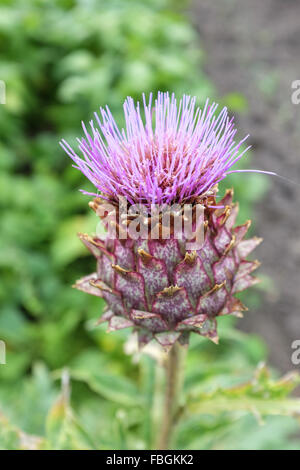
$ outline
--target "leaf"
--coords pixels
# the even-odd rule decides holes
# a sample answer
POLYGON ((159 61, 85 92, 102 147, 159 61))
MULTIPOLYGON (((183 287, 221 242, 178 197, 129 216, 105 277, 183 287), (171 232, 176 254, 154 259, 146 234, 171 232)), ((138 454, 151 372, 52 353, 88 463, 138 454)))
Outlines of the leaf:
POLYGON ((45 443, 44 439, 40 437, 30 435, 23 432, 15 426, 11 424, 11 423, 0 411, 0 449, 5 450, 36 450, 44 448, 45 443))
POLYGON ((83 449, 97 449, 97 447, 93 441, 93 440, 81 425, 75 415, 70 405, 69 398, 70 398, 69 375, 67 371, 65 370, 62 375, 62 391, 50 410, 46 420, 46 434, 51 449, 70 449, 74 450, 83 449))
POLYGON ((107 400, 126 406, 137 406, 142 405, 143 399, 133 382, 124 377, 110 374, 104 371, 95 372, 87 370, 71 370, 70 373, 72 379, 84 382, 95 392, 107 400))
POLYGON ((189 412, 193 413, 216 414, 225 412, 233 413, 240 412, 253 413, 260 421, 263 416, 271 415, 294 416, 300 416, 300 398, 289 398, 288 396, 292 390, 296 388, 300 382, 298 373, 290 373, 277 380, 271 380, 269 370, 263 365, 258 368, 254 377, 251 381, 241 384, 235 387, 227 388, 223 389, 219 388, 210 393, 203 393, 191 398, 188 407, 189 412))
POLYGON ((85 232, 95 232, 97 226, 98 220, 92 213, 88 217, 84 216, 76 216, 66 220, 60 226, 56 234, 52 247, 52 253, 54 261, 58 266, 64 266, 72 261, 79 256, 87 255, 87 252, 84 246, 78 238, 77 235, 78 231, 85 232))

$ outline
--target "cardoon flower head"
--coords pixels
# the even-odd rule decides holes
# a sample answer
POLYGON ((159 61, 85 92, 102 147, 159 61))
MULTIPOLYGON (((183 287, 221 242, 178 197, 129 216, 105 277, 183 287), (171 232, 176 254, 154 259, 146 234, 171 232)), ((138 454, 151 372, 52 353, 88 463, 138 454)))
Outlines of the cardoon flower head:
POLYGON ((60 144, 73 160, 75 165, 97 188, 97 193, 86 193, 97 197, 89 204, 103 220, 108 231, 106 239, 81 233, 79 237, 97 259, 97 271, 75 283, 78 289, 105 298, 109 307, 99 321, 108 321, 110 330, 131 327, 138 332, 139 342, 142 346, 154 338, 167 349, 177 341, 186 345, 191 331, 217 342, 216 316, 231 314, 239 316, 246 307, 233 295, 257 282, 250 274, 258 265, 258 261, 249 261, 245 258, 261 242, 258 238, 244 239, 250 223, 234 227, 239 207, 232 202, 233 192, 229 189, 221 201, 216 201, 217 183, 236 170, 231 168, 246 152, 240 148, 246 139, 235 143, 236 129, 225 108, 217 115, 217 105, 206 103, 203 109, 196 108, 195 99, 184 95, 178 104, 174 95, 159 93, 153 105, 151 94, 148 103, 143 96, 143 109, 129 97, 124 103, 125 129, 119 129, 108 108, 100 109, 101 117, 95 114, 95 122, 90 121, 91 133, 83 126, 85 137, 78 140, 81 157, 64 141, 60 144), (130 214, 124 214, 124 208, 119 205, 120 197, 126 200, 125 208, 130 214), (154 204, 164 208, 162 212, 151 212, 154 204), (137 214, 136 205, 146 208, 141 214, 137 214), (116 216, 113 220, 104 216, 112 213, 116 216), (190 223, 190 230, 185 230, 185 223, 190 223), (199 230, 203 236, 199 244, 199 230), (190 211, 184 211, 187 203, 190 211), (116 230, 112 234, 112 225, 116 230), (198 211, 199 204, 203 211, 198 211))
MULTIPOLYGON (((130 203, 161 204, 188 201, 206 192, 231 172, 231 168, 241 157, 247 149, 241 152, 241 146, 247 137, 238 143, 234 141, 236 129, 225 108, 216 117, 217 104, 207 101, 203 109, 196 108, 196 97, 184 96, 178 104, 174 94, 170 97, 168 93, 159 93, 153 106, 151 93, 148 104, 143 96, 143 114, 139 104, 135 105, 134 100, 128 97, 124 104, 125 129, 119 129, 108 107, 100 110, 102 120, 95 112, 96 127, 94 122, 90 121, 91 135, 83 124, 85 138, 78 139, 80 149, 84 158, 79 157, 66 142, 62 140, 62 146, 75 163, 75 167, 80 170, 94 185, 105 199, 116 200, 120 196, 124 196, 130 203)), ((97 196, 96 193, 86 193, 97 196)))

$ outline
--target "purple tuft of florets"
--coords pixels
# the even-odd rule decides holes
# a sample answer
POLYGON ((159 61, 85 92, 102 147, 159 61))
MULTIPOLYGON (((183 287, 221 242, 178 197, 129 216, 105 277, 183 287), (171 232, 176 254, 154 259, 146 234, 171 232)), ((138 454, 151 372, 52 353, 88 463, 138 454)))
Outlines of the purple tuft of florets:
POLYGON ((142 203, 147 205, 156 204, 169 204, 187 202, 203 194, 228 175, 239 170, 231 170, 232 166, 237 162, 248 149, 240 150, 247 137, 237 143, 234 139, 237 131, 235 127, 233 118, 229 118, 226 106, 217 114, 218 105, 207 100, 203 109, 196 107, 196 98, 185 95, 178 102, 173 94, 159 92, 154 103, 151 93, 147 104, 144 94, 142 107, 129 96, 124 103, 125 128, 120 131, 108 107, 100 109, 100 116, 95 112, 95 121, 90 121, 90 133, 82 123, 85 137, 78 139, 78 147, 82 156, 78 155, 64 139, 60 144, 74 162, 73 166, 81 171, 97 188, 98 193, 83 193, 97 196, 101 195, 105 199, 117 201, 119 196, 124 196, 131 204, 142 203))

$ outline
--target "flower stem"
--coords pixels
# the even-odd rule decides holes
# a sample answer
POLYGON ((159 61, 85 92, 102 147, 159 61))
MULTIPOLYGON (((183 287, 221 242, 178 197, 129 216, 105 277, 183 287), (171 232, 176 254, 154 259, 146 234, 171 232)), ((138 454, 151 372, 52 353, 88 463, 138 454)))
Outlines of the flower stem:
POLYGON ((166 379, 163 404, 161 430, 158 442, 158 449, 163 450, 169 449, 171 442, 172 436, 177 419, 178 412, 180 407, 180 396, 183 383, 183 374, 184 370, 183 366, 185 349, 176 342, 168 354, 165 365, 166 379))

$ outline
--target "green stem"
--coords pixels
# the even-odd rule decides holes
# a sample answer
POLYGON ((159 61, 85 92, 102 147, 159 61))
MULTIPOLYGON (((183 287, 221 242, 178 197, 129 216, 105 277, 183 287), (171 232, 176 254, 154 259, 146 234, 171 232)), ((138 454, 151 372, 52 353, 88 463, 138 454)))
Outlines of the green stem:
POLYGON ((184 369, 183 365, 184 359, 184 348, 176 343, 169 352, 166 361, 165 365, 166 379, 162 414, 161 431, 158 442, 158 449, 162 450, 169 449, 172 439, 174 429, 177 419, 176 420, 180 406, 180 398, 183 381, 183 375, 184 369))

